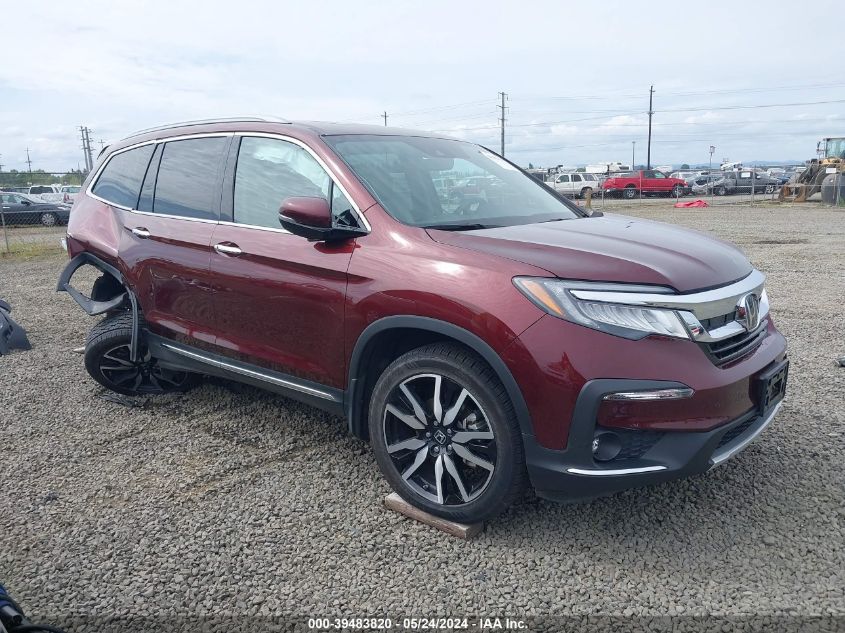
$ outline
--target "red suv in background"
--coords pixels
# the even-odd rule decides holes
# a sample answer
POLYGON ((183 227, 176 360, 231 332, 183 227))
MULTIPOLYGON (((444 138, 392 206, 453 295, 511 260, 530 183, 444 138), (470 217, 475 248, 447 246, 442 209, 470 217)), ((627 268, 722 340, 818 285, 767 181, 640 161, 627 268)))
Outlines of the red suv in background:
POLYGON ((488 518, 507 508, 529 481, 543 497, 562 499, 586 497, 706 471, 740 451, 770 423, 785 392, 786 344, 770 317, 763 277, 736 248, 700 233, 650 221, 585 213, 501 157, 472 143, 380 127, 243 119, 175 125, 139 133, 107 148, 75 201, 66 239, 71 260, 58 282, 89 314, 107 315, 90 331, 84 365, 95 380, 120 394, 148 394, 187 389, 203 375, 220 376, 266 388, 345 417, 351 434, 370 441, 384 476, 407 501, 440 516, 468 522, 488 518), (103 271, 88 297, 70 284, 73 273, 86 263, 103 271), (455 185, 475 179, 487 183, 475 190, 455 185))

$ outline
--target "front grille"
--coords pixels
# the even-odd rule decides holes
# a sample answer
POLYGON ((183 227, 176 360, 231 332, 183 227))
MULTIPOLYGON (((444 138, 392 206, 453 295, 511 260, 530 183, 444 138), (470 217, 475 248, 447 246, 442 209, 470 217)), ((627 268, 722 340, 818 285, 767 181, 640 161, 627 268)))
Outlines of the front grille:
POLYGON ((743 332, 729 338, 716 342, 702 344, 705 350, 713 363, 717 365, 723 365, 740 358, 756 349, 762 342, 766 335, 768 323, 765 319, 753 332, 743 332))
POLYGON ((747 431, 750 426, 755 422, 756 417, 752 416, 752 417, 733 428, 724 434, 717 446, 716 449, 717 450, 730 443, 747 431))
POLYGON ((706 319, 700 319, 700 323, 707 331, 711 331, 738 319, 737 311, 733 311, 733 312, 723 315, 706 319))

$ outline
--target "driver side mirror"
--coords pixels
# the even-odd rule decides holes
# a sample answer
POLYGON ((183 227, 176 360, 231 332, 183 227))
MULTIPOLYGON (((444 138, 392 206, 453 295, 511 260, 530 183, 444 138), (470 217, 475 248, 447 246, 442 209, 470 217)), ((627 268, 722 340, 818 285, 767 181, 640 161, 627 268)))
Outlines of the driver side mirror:
POLYGON ((32 203, 28 200, 24 199, 20 202, 25 206, 30 206, 31 204, 32 203))
POLYGON ((333 227, 331 208, 327 200, 321 197, 289 197, 284 200, 279 211, 279 220, 282 227, 292 233, 306 238, 310 241, 332 242, 350 239, 367 234, 367 231, 356 227, 333 227))

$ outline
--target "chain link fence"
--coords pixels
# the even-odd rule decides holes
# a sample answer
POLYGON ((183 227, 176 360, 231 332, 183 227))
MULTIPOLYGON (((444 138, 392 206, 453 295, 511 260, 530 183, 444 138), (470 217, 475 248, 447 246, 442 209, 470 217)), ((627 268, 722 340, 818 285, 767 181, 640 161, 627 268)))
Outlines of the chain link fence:
MULTIPOLYGON (((806 201, 797 197, 800 186, 774 178, 761 178, 752 187, 751 170, 721 174, 711 181, 694 187, 678 188, 661 187, 658 181, 648 181, 625 179, 623 187, 608 189, 603 185, 607 178, 599 176, 596 181, 589 182, 582 180, 575 186, 555 182, 562 175, 554 175, 545 180, 546 184, 576 202, 580 206, 609 211, 641 206, 665 206, 668 200, 679 206, 689 206, 700 201, 711 207, 742 206, 768 206, 783 203, 800 202, 828 208, 845 208, 845 174, 831 168, 823 184, 816 187, 806 186, 808 191, 813 192, 806 201)), ((565 178, 583 174, 562 174, 565 178)))
POLYGON ((52 173, 38 172, 0 172, 0 240, 0 253, 15 255, 34 255, 60 249, 73 202, 80 189, 86 173, 79 171, 52 173))

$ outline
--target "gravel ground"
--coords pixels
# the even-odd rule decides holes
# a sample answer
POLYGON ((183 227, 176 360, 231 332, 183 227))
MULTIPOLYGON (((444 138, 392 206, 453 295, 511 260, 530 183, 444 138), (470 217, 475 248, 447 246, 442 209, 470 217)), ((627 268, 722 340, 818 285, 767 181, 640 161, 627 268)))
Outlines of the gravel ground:
MULTIPOLYGON (((845 441, 845 370, 833 362, 845 353, 841 309, 845 286, 845 213, 814 207, 674 209, 664 204, 625 212, 697 227, 738 243, 766 274, 774 318, 791 343, 790 391, 777 421, 744 453, 710 474, 575 505, 558 505, 528 497, 474 540, 465 543, 383 509, 387 487, 366 444, 347 437, 340 420, 285 399, 247 388, 208 383, 188 394, 142 399, 132 408, 105 400, 72 348, 82 345, 93 320, 53 288, 64 259, 52 256, 19 261, 0 258, 0 296, 12 303, 18 320, 28 329, 34 350, 0 358, 0 418, 5 432, 0 497, 0 577, 30 613, 57 624, 79 615, 74 631, 103 630, 93 618, 142 617, 148 631, 168 617, 190 631, 201 618, 208 624, 240 616, 276 616, 285 622, 314 616, 547 615, 845 615, 845 503, 842 458, 845 441)), ((270 627, 269 620, 252 620, 254 632, 270 627)))

